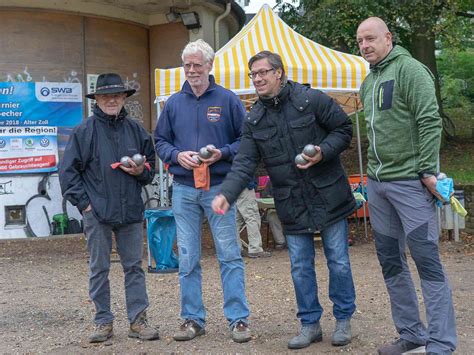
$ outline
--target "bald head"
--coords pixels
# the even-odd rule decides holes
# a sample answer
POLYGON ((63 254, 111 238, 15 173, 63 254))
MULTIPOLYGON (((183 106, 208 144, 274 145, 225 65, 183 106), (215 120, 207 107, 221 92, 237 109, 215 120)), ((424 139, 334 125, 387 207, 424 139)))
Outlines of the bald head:
POLYGON ((357 32, 357 40, 361 54, 370 64, 374 65, 378 63, 386 57, 393 47, 392 42, 392 36, 383 20, 377 17, 370 17, 362 22, 359 26, 357 32))
POLYGON ((384 34, 388 32, 389 32, 388 28, 386 24, 383 20, 378 17, 369 17, 360 24, 357 33, 361 29, 367 28, 371 28, 380 33, 384 34))

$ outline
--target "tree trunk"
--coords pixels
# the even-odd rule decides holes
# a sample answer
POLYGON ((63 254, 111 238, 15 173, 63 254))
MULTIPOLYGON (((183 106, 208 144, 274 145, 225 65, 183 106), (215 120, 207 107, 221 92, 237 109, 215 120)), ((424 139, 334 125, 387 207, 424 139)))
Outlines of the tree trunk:
POLYGON ((434 36, 427 36, 425 31, 414 33, 411 38, 411 52, 414 58, 415 58, 428 67, 435 77, 435 82, 436 96, 439 107, 439 113, 443 120, 443 128, 447 138, 454 138, 455 132, 455 128, 454 124, 444 111, 441 94, 441 89, 435 54, 435 40, 434 36))
POLYGON ((435 37, 427 37, 426 35, 419 33, 415 33, 412 37, 411 48, 412 46, 412 54, 414 58, 415 58, 427 66, 433 74, 435 78, 436 95, 439 107, 441 112, 443 111, 442 104, 440 89, 440 84, 436 61, 435 52, 435 37))

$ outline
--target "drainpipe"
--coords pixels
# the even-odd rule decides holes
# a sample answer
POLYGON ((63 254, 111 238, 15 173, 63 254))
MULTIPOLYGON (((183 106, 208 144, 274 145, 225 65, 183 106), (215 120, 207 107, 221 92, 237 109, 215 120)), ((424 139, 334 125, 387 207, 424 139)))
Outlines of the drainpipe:
POLYGON ((219 27, 220 21, 224 18, 230 13, 231 7, 231 2, 232 1, 228 0, 227 1, 225 12, 216 18, 214 26, 214 38, 215 36, 214 44, 215 50, 216 52, 219 48, 220 38, 219 27))

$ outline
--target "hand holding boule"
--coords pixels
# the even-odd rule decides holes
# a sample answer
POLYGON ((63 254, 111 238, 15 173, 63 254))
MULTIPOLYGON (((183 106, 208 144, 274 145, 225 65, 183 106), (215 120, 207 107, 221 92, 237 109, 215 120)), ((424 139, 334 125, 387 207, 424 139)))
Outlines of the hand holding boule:
POLYGON ((138 153, 137 153, 133 155, 131 159, 137 166, 139 166, 143 164, 145 160, 144 156, 138 153))
POLYGON ((121 156, 120 162, 122 166, 129 168, 130 166, 129 159, 131 159, 127 156, 123 156, 122 158, 121 156))

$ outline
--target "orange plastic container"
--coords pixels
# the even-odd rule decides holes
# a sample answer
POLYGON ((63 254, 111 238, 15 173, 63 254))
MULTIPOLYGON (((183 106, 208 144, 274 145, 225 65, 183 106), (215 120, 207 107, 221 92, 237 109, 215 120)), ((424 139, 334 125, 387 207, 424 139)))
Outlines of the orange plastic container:
MULTIPOLYGON (((361 181, 360 175, 359 174, 355 174, 353 175, 349 175, 348 179, 350 184, 353 191, 358 187, 361 181)), ((365 207, 366 217, 369 217, 369 214, 368 203, 365 203, 363 208, 359 208, 359 209, 355 211, 353 215, 350 216, 353 218, 363 218, 364 216, 364 209, 365 207)), ((367 184, 367 176, 365 173, 363 176, 363 182, 364 190, 367 184)))

